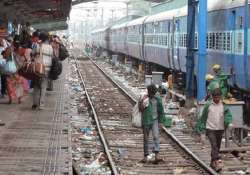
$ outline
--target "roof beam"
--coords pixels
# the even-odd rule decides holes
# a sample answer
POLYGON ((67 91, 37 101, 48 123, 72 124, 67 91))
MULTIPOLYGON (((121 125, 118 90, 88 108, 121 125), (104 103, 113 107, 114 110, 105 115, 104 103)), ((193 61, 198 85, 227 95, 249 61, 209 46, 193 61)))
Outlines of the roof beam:
POLYGON ((97 1, 95 0, 74 0, 76 1, 72 1, 72 6, 77 5, 83 3, 92 2, 93 1, 97 1))

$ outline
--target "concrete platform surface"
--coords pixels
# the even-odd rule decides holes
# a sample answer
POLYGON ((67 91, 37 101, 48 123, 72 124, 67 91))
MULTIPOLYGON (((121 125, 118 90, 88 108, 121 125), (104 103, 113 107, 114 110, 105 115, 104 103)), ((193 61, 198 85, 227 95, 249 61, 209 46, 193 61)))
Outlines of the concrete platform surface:
POLYGON ((49 174, 57 175, 64 174, 62 175, 72 174, 70 146, 70 140, 68 132, 69 124, 67 117, 64 113, 64 102, 67 95, 67 91, 64 87, 65 77, 66 73, 64 72, 60 79, 54 82, 54 91, 46 93, 46 105, 44 110, 37 110, 35 111, 31 110, 32 102, 32 93, 28 94, 23 100, 22 104, 13 104, 9 105, 4 103, 8 101, 5 99, 0 99, 0 120, 5 123, 5 126, 0 126, 0 175, 51 175, 49 174))

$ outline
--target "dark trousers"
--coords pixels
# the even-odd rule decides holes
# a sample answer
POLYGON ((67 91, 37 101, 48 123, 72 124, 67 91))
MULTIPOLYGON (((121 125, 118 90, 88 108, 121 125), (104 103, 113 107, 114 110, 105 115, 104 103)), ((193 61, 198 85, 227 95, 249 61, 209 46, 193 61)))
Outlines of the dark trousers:
POLYGON ((2 95, 6 95, 7 94, 6 90, 7 92, 7 80, 6 75, 1 75, 1 93, 2 95))
POLYGON ((207 129, 206 132, 206 134, 210 142, 211 146, 211 161, 214 161, 220 159, 219 154, 222 138, 224 131, 225 130, 211 130, 207 129))

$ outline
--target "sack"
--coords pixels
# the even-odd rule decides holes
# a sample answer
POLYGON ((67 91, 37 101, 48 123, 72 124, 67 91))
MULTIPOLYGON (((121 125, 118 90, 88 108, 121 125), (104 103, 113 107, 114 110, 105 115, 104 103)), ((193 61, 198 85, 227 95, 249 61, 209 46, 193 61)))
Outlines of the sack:
POLYGON ((6 62, 6 60, 2 58, 0 58, 0 70, 3 70, 5 66, 6 62))
POLYGON ((17 72, 17 67, 14 60, 13 55, 12 53, 11 58, 11 60, 7 61, 5 65, 4 66, 4 72, 3 70, 4 74, 5 74, 9 75, 14 74, 17 72))
POLYGON ((62 63, 57 59, 59 58, 53 57, 52 60, 52 64, 49 74, 49 78, 52 80, 57 80, 59 76, 62 72, 62 63))
POLYGON ((64 45, 62 44, 60 44, 59 47, 59 57, 60 61, 62 61, 66 59, 68 56, 69 58, 69 54, 68 51, 64 45))
POLYGON ((139 107, 137 102, 136 104, 133 108, 132 113, 132 125, 135 127, 142 127, 142 114, 139 110, 139 107))
POLYGON ((45 77, 45 66, 43 64, 35 62, 31 62, 27 61, 25 62, 24 62, 23 66, 19 69, 18 73, 25 78, 29 80, 36 80, 43 77, 44 75, 45 77))

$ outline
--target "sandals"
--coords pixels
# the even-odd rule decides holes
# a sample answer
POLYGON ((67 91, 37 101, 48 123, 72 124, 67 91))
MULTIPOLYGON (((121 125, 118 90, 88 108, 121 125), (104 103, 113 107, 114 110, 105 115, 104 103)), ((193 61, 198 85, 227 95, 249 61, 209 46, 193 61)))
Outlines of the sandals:
POLYGON ((147 158, 145 158, 141 160, 140 159, 139 163, 147 163, 148 162, 147 158))
POLYGON ((213 161, 210 163, 210 167, 214 169, 216 172, 220 172, 221 171, 223 167, 223 163, 222 160, 218 159, 220 160, 213 161))
POLYGON ((155 159, 153 163, 154 164, 158 164, 164 162, 164 160, 159 158, 160 159, 155 159))

